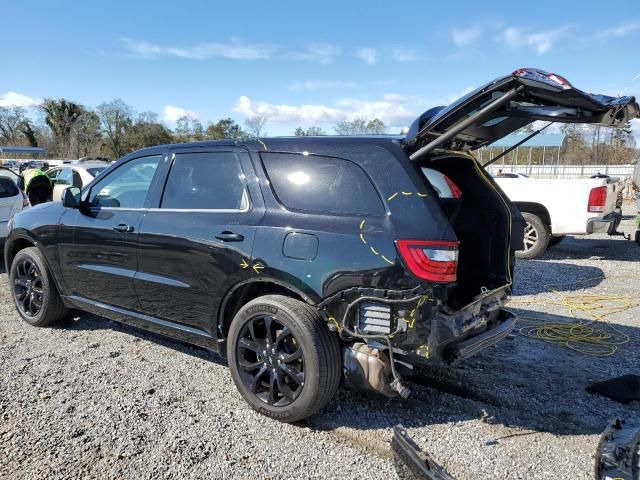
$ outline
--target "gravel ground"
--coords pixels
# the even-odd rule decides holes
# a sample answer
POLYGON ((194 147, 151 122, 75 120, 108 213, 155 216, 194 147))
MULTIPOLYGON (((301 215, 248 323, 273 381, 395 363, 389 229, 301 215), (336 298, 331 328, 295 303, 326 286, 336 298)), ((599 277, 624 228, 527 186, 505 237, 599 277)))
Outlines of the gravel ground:
MULTIPOLYGON (((517 262, 513 309, 521 315, 537 315, 555 321, 568 321, 568 307, 554 304, 559 299, 544 286, 554 283, 561 294, 590 293, 630 296, 635 307, 604 318, 630 336, 630 341, 611 357, 586 356, 566 348, 517 335, 454 368, 432 369, 430 386, 416 385, 409 401, 371 397, 343 390, 322 412, 300 425, 282 425, 254 413, 237 394, 224 361, 202 350, 177 343, 85 314, 56 329, 33 329, 20 321, 8 297, 6 274, 0 275, 0 478, 24 479, 91 478, 395 478, 389 447, 392 426, 402 422, 416 442, 459 479, 591 479, 597 441, 609 418, 638 416, 640 407, 637 403, 625 406, 583 391, 590 382, 628 373, 640 373, 640 325, 636 301, 640 296, 640 247, 629 241, 601 236, 568 238, 538 260, 517 262)), ((630 216, 621 228, 630 234, 635 229, 630 216)))

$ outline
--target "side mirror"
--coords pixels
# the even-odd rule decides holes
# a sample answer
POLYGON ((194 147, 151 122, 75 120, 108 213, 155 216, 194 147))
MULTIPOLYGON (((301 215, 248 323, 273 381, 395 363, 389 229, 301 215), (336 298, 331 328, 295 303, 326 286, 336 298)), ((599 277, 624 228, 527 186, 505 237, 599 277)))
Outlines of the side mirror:
POLYGON ((64 207, 71 208, 80 208, 81 200, 81 192, 80 188, 76 187, 68 187, 63 191, 62 198, 62 202, 64 207))

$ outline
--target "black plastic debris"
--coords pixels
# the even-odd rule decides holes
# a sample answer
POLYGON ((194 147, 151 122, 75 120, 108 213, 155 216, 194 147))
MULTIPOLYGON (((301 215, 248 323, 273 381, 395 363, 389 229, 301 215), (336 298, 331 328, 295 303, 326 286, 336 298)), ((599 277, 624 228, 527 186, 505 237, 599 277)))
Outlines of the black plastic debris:
POLYGON ((629 374, 604 381, 593 383, 586 388, 587 392, 604 396, 622 403, 629 403, 633 401, 640 401, 640 376, 631 374, 629 374))
POLYGON ((640 423, 637 419, 628 422, 617 418, 607 428, 601 437, 596 454, 596 460, 595 471, 597 480, 640 480, 640 423))
POLYGON ((402 425, 396 425, 393 430, 394 434, 391 444, 394 455, 394 459, 396 472, 400 480, 455 480, 426 453, 421 451, 414 441, 407 435, 406 431, 402 425))

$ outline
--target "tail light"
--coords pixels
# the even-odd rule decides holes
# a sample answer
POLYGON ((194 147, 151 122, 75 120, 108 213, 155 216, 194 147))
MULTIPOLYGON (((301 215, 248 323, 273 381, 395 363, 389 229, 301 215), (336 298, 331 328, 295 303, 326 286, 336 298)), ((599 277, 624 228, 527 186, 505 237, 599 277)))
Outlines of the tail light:
POLYGON ((605 186, 598 187, 592 188, 589 194, 588 205, 587 211, 590 212, 599 213, 604 212, 607 196, 607 187, 605 186))
POLYGON ((453 198, 458 199, 461 197, 462 193, 460 189, 458 187, 448 176, 444 175, 444 179, 451 192, 451 194, 453 198))
POLYGON ((23 209, 28 207, 30 206, 30 202, 28 198, 25 194, 25 193, 21 191, 22 196, 23 198, 22 207, 23 209))
POLYGON ((406 266, 412 274, 421 279, 436 282, 448 283, 456 281, 456 275, 458 259, 458 248, 459 242, 455 241, 429 241, 407 240, 397 240, 396 243, 398 250, 406 266))
POLYGON ((560 75, 533 68, 521 68, 513 72, 513 75, 517 77, 524 77, 528 79, 548 84, 556 87, 560 87, 565 90, 573 88, 568 80, 560 75))

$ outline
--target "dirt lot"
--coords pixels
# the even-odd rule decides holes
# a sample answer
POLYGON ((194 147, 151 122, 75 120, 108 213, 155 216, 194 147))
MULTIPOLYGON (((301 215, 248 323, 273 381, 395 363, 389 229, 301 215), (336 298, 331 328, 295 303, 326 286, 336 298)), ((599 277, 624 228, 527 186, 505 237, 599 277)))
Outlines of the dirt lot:
MULTIPOLYGON (((640 246, 617 237, 595 236, 567 239, 538 260, 517 262, 513 308, 519 315, 555 322, 571 321, 571 304, 584 307, 573 314, 587 319, 613 311, 594 327, 607 330, 609 322, 630 339, 610 357, 587 356, 567 348, 516 335, 454 369, 434 369, 431 386, 416 386, 409 401, 370 398, 344 390, 320 413, 302 425, 282 425, 253 413, 234 388, 224 361, 202 350, 169 341, 85 314, 56 329, 35 329, 21 323, 10 302, 6 274, 0 275, 0 478, 314 478, 395 478, 388 445, 392 426, 402 422, 416 441, 458 479, 591 479, 597 439, 609 418, 638 416, 640 407, 637 403, 626 406, 586 393, 584 388, 592 381, 629 373, 640 373, 640 325, 637 304, 640 297, 640 246), (600 297, 575 298, 583 293, 600 297), (548 292, 550 283, 558 293, 548 292)), ((630 215, 622 226, 630 234, 634 228, 630 215)))

